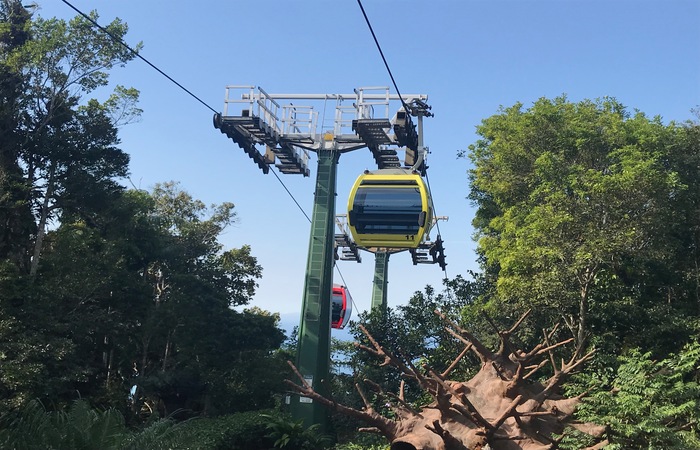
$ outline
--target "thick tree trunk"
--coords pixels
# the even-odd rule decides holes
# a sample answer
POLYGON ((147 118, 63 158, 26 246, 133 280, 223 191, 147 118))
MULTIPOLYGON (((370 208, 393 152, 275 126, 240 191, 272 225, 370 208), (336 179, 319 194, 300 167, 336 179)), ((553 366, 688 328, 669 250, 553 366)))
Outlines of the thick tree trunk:
POLYGON ((30 272, 29 274, 32 281, 35 277, 37 272, 43 244, 43 242, 46 232, 46 227, 51 209, 50 207, 54 189, 54 168, 52 167, 49 173, 45 194, 40 213, 33 253, 30 265, 30 272))
POLYGON ((579 304, 578 319, 578 323, 575 334, 576 340, 576 355, 581 355, 588 344, 589 333, 587 320, 588 316, 589 299, 592 287, 598 272, 598 264, 592 266, 586 267, 582 274, 577 275, 580 288, 579 304))
POLYGON ((557 393, 566 377, 592 357, 593 351, 581 356, 576 354, 567 362, 555 366, 553 350, 576 340, 572 338, 555 344, 549 342, 555 330, 545 334, 542 342, 529 352, 511 349, 508 339, 528 314, 523 316, 511 329, 498 332, 501 342, 498 352, 492 352, 468 332, 436 311, 444 320, 450 333, 465 344, 465 349, 444 372, 439 373, 427 366, 418 369, 409 361, 404 361, 386 350, 361 326, 372 346, 355 345, 383 360, 381 364, 394 367, 403 373, 404 377, 414 381, 433 398, 432 402, 417 409, 406 403, 403 396, 403 385, 398 395, 385 392, 375 383, 365 380, 379 398, 393 409, 393 418, 384 417, 375 411, 360 385, 355 385, 366 407, 359 410, 339 404, 316 393, 294 366, 289 363, 302 385, 286 381, 295 391, 336 411, 365 421, 371 427, 363 430, 378 432, 387 437, 391 443, 391 450, 534 450, 556 449, 567 426, 596 437, 599 442, 605 428, 590 424, 575 423, 571 417, 581 397, 565 398, 557 393), (449 374, 468 351, 473 351, 482 363, 479 372, 469 380, 461 381, 448 380, 449 374), (553 375, 540 384, 532 380, 533 374, 550 363, 553 375))
POLYGON ((588 300, 588 284, 581 287, 579 307, 579 320, 576 341, 576 345, 577 353, 579 353, 585 348, 587 339, 587 322, 588 300))
POLYGON ((137 414, 141 410, 142 404, 140 400, 140 395, 141 388, 139 384, 139 379, 142 379, 145 375, 146 366, 148 361, 148 350, 150 343, 150 339, 151 339, 149 335, 144 335, 142 338, 142 348, 141 363, 140 367, 137 367, 135 362, 135 371, 137 374, 137 379, 134 387, 132 409, 132 413, 137 414))
POLYGON ((142 342, 142 349, 141 364, 138 370, 140 376, 144 376, 146 368, 148 361, 148 350, 150 345, 150 341, 151 337, 149 335, 143 337, 142 342))
POLYGON ((106 386, 109 387, 111 382, 113 366, 114 356, 114 349, 110 349, 109 354, 108 364, 107 367, 106 386))

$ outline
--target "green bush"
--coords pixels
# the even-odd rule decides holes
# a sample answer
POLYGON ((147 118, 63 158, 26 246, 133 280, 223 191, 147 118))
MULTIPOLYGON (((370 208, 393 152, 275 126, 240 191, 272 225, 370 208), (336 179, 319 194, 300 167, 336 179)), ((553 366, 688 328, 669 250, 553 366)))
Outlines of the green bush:
POLYGON ((379 444, 368 446, 362 444, 352 443, 346 443, 344 444, 339 444, 334 447, 333 450, 389 450, 389 444, 379 444))
POLYGON ((700 449, 700 343, 691 343, 680 352, 660 361, 653 360, 650 353, 643 353, 637 350, 630 351, 628 355, 620 357, 621 364, 612 380, 590 396, 580 405, 577 415, 579 419, 607 426, 610 445, 605 449, 645 450, 650 449, 677 450, 700 449))
POLYGON ((319 432, 320 425, 316 423, 306 428, 303 424, 303 420, 296 421, 286 416, 276 416, 264 415, 267 422, 268 436, 274 439, 274 447, 290 450, 323 450, 329 448, 332 442, 332 438, 328 435, 319 432))
POLYGON ((268 450, 273 448, 274 440, 267 436, 269 432, 267 428, 268 420, 262 416, 282 417, 279 412, 272 410, 262 410, 237 413, 210 419, 206 418, 192 419, 178 431, 187 437, 186 442, 197 442, 196 447, 188 447, 188 450, 268 450))
POLYGON ((74 402, 64 410, 53 411, 47 410, 41 402, 34 400, 29 402, 16 412, 3 416, 0 422, 0 448, 16 450, 51 449, 62 450, 79 448, 84 449, 118 449, 127 434, 123 418, 117 410, 102 410, 92 409, 88 402, 82 399, 74 402))
POLYGON ((0 448, 10 450, 36 450, 40 449, 63 450, 139 450, 147 448, 151 450, 189 449, 194 447, 189 443, 187 434, 181 434, 181 428, 185 426, 168 419, 157 419, 138 430, 128 429, 120 412, 112 408, 104 410, 92 407, 85 399, 78 399, 63 409, 49 410, 39 401, 30 401, 19 410, 0 418, 0 448))
POLYGON ((158 419, 137 430, 127 429, 122 415, 114 409, 102 410, 93 408, 84 400, 78 400, 65 410, 49 411, 38 401, 29 402, 24 408, 12 415, 8 414, 0 418, 0 448, 16 450, 50 449, 59 450, 65 449, 134 450, 148 449, 159 450, 269 450, 274 448, 275 439, 269 436, 270 418, 283 422, 289 419, 274 410, 267 410, 238 413, 214 418, 196 418, 178 423, 168 419, 158 419))

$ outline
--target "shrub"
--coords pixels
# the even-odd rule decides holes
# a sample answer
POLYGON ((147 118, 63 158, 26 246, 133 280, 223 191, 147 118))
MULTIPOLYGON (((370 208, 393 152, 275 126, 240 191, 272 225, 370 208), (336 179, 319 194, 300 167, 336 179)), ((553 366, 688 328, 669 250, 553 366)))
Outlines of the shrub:
POLYGON ((609 449, 641 450, 646 449, 683 450, 700 448, 700 428, 698 422, 700 412, 700 343, 694 343, 687 346, 678 354, 671 354, 666 360, 654 361, 649 354, 635 350, 620 358, 621 364, 610 385, 596 392, 581 405, 577 414, 582 420, 594 422, 608 426, 609 449))
POLYGON ((320 433, 319 430, 320 425, 314 424, 308 427, 304 427, 303 420, 295 421, 286 416, 276 416, 264 415, 268 422, 266 426, 269 431, 268 436, 274 439, 274 447, 292 450, 321 450, 329 448, 332 442, 331 437, 320 433))
POLYGON ((237 413, 210 419, 206 418, 192 419, 178 431, 187 437, 187 441, 197 441, 197 447, 187 447, 192 450, 268 450, 273 448, 274 440, 267 436, 269 432, 267 428, 268 420, 263 416, 281 417, 279 412, 272 410, 262 410, 237 413))

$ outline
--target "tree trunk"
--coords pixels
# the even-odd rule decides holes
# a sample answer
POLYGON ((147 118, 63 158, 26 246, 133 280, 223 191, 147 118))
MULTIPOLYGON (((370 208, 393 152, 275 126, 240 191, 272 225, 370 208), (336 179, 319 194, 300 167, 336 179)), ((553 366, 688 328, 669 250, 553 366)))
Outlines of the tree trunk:
POLYGON ((446 329, 456 338, 465 343, 465 349, 442 374, 425 365, 419 369, 410 361, 406 361, 387 351, 360 325, 372 346, 355 345, 384 361, 380 364, 391 366, 399 370, 405 378, 415 381, 434 401, 417 409, 404 401, 403 384, 398 395, 384 392, 378 384, 364 380, 382 403, 393 410, 392 419, 376 413, 359 383, 356 387, 365 405, 362 411, 338 403, 315 392, 290 361, 289 364, 301 382, 301 386, 285 380, 295 391, 337 412, 362 420, 371 427, 360 430, 378 432, 389 439, 392 450, 541 450, 557 448, 566 428, 571 427, 590 435, 600 442, 605 429, 597 425, 577 423, 572 420, 572 413, 582 397, 564 398, 557 392, 567 377, 592 357, 593 351, 581 356, 575 353, 572 358, 558 366, 554 362, 554 350, 574 341, 574 337, 554 344, 549 343, 556 329, 544 335, 543 341, 530 351, 510 350, 509 337, 526 317, 529 311, 510 329, 497 332, 502 342, 498 351, 492 352, 468 332, 436 311, 447 324, 446 329), (468 351, 473 351, 481 362, 481 369, 470 380, 456 381, 446 378, 468 351), (532 380, 533 375, 546 364, 551 364, 552 375, 541 384, 532 380))
POLYGON ((30 209, 25 181, 22 176, 22 172, 17 163, 16 151, 10 148, 13 144, 0 137, 0 260, 9 260, 23 273, 27 273, 28 268, 27 259, 30 238, 34 231, 35 224, 30 209))
POLYGON ((579 353, 585 348, 587 339, 587 321, 588 299, 588 284, 581 286, 579 308, 579 318, 576 347, 577 353, 579 353))
POLYGON ((42 249, 43 242, 46 232, 46 227, 50 211, 51 210, 50 205, 54 188, 54 166, 52 166, 49 173, 46 190, 40 213, 39 221, 36 233, 37 233, 34 245, 33 253, 30 265, 30 279, 34 280, 37 272, 42 249))
POLYGON ((169 355, 171 348, 171 338, 173 333, 172 332, 168 332, 164 350, 163 359, 161 370, 163 372, 165 372, 167 365, 169 355))
POLYGON ((110 349, 109 354, 107 367, 106 382, 106 387, 109 388, 110 386, 111 381, 113 364, 114 354, 114 349, 110 349))

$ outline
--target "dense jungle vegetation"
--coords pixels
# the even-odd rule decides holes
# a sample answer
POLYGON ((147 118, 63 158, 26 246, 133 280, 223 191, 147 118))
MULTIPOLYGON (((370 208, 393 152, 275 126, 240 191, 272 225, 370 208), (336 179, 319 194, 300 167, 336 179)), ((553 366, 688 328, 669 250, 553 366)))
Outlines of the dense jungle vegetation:
MULTIPOLYGON (((127 189, 122 183, 129 173, 128 149, 119 148, 118 128, 139 117, 137 88, 118 86, 102 102, 90 96, 109 85, 109 71, 135 57, 80 16, 68 22, 34 16, 16 0, 0 1, 0 395, 0 447, 23 449, 132 449, 152 448, 243 449, 386 448, 387 442, 355 432, 357 422, 334 415, 332 436, 323 436, 292 421, 284 412, 285 378, 293 379, 285 362, 294 355, 294 336, 284 337, 278 315, 247 306, 263 273, 250 247, 224 249, 217 237, 237 219, 234 203, 208 206, 191 196, 176 182, 164 181, 149 191, 127 189)), ((481 270, 417 292, 405 306, 363 314, 359 319, 386 348, 399 350, 408 359, 441 368, 462 350, 432 311, 438 307, 489 345, 498 342, 493 330, 507 327, 527 309, 535 311, 522 326, 518 344, 532 346, 557 322, 560 336, 575 338, 569 350, 580 354, 596 347, 596 358, 566 387, 572 392, 590 394, 579 412, 581 419, 606 425, 611 449, 700 449, 700 320, 700 123, 669 123, 629 109, 612 98, 570 102, 565 96, 503 108, 478 126, 479 139, 460 155, 472 161, 470 192, 456 193, 473 201, 481 270)), ((368 377, 392 391, 400 382, 398 375, 346 342, 335 342, 333 395, 340 403, 362 406, 353 383, 368 377)), ((128 27, 117 18, 106 27, 113 36, 124 37, 128 27)), ((466 358, 455 371, 467 378, 477 361, 466 358)), ((575 435, 561 442, 561 448, 580 448, 575 435)), ((408 390, 407 401, 421 404, 420 392, 408 390)), ((367 343, 355 324, 355 338, 367 343)))

